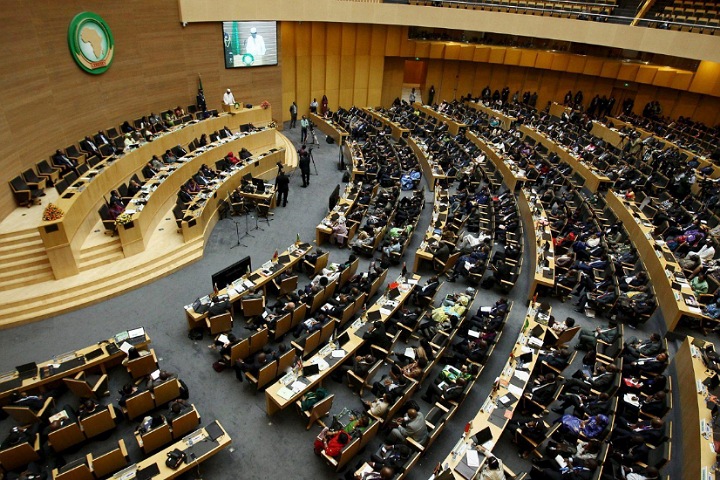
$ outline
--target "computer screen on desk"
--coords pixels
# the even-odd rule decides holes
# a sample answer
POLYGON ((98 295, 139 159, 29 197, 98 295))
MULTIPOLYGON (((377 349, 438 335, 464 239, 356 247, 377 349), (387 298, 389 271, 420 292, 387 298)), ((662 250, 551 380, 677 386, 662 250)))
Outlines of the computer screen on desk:
POLYGON ((239 261, 212 275, 212 285, 217 287, 218 289, 222 289, 226 287, 231 283, 239 278, 252 269, 251 264, 251 258, 248 255, 239 261))

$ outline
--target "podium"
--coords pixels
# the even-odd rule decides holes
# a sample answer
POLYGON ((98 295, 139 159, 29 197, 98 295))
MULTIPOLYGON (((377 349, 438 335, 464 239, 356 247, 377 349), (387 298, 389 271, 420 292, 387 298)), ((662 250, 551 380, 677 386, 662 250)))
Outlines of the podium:
POLYGON ((229 113, 233 115, 237 114, 244 110, 242 102, 236 102, 236 104, 234 105, 227 105, 223 104, 223 111, 227 113, 229 113))

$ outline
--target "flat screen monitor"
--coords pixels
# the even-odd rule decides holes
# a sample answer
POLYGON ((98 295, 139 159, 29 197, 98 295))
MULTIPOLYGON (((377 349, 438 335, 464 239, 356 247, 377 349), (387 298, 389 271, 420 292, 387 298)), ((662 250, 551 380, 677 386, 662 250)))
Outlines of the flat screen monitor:
POLYGON ((278 65, 277 23, 273 21, 226 21, 222 23, 225 68, 242 68, 274 65, 278 65))
POLYGON ((212 282, 213 286, 217 286, 218 289, 222 289, 226 287, 231 283, 241 277, 246 273, 251 270, 251 258, 248 256, 241 260, 212 275, 212 282))

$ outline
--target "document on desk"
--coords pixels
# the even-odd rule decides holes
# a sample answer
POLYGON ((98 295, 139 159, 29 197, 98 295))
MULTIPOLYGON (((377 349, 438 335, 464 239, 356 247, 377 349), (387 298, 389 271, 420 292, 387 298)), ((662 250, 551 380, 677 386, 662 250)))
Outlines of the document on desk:
POLYGON ((291 384, 290 388, 294 393, 298 393, 304 389, 306 385, 302 382, 298 380, 296 380, 291 384))
POLYGON ((120 346, 119 348, 126 354, 133 348, 133 345, 132 345, 127 342, 123 342, 120 346))
MULTIPOLYGON (((526 382, 528 381, 530 377, 530 373, 526 371, 518 370, 516 369, 514 373, 514 377, 516 377, 521 380, 521 381, 526 382)), ((511 382, 512 384, 512 379, 511 382)))
POLYGON ((342 349, 335 349, 337 350, 333 350, 332 355, 333 358, 342 358, 345 356, 346 352, 342 349))
POLYGON ((388 317, 392 314, 392 310, 380 307, 379 311, 383 316, 388 317))
POLYGON ((508 384, 507 387, 509 393, 517 397, 518 397, 522 396, 523 392, 523 388, 521 388, 511 384, 508 384))

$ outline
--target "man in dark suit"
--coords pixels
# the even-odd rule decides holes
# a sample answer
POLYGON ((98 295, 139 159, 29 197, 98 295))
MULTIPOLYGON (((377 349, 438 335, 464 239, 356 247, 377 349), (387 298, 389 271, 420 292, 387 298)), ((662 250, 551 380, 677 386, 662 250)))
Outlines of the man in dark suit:
POLYGON ((102 157, 102 155, 98 148, 90 137, 86 136, 80 143, 81 149, 87 153, 89 157, 94 156, 102 157))
POLYGON ((414 290, 411 296, 414 301, 417 302, 418 297, 430 297, 434 296, 440 284, 437 276, 432 276, 426 283, 423 287, 414 290))
POLYGON ((429 385, 424 396, 420 397, 425 401, 433 405, 437 401, 444 401, 446 402, 458 399, 462 394, 467 382, 463 377, 458 376, 451 382, 444 380, 438 382, 439 378, 433 383, 429 385))
POLYGON ((594 375, 586 379, 572 378, 565 382, 565 387, 568 392, 579 393, 583 393, 587 394, 592 389, 594 389, 602 392, 608 390, 615 380, 618 368, 613 364, 608 365, 599 367, 594 375))
POLYGON ((310 178, 310 160, 311 162, 310 153, 306 150, 306 146, 302 145, 300 150, 298 152, 299 157, 298 164, 301 171, 301 175, 303 183, 302 188, 309 186, 310 178))
POLYGON ((278 204, 282 204, 283 207, 286 207, 289 190, 289 178, 281 169, 275 181, 278 193, 278 204))
POLYGON ((78 164, 76 160, 70 158, 64 153, 57 149, 56 152, 52 157, 53 165, 61 168, 63 177, 68 171, 73 170, 77 175, 77 168, 78 164))
POLYGON ((623 366, 623 373, 627 375, 640 375, 647 374, 652 375, 662 373, 666 368, 668 364, 668 355, 665 353, 660 353, 653 358, 636 360, 638 361, 628 363, 623 366))
POLYGON ((386 350, 390 347, 391 341, 386 332, 386 329, 384 323, 380 321, 374 321, 372 328, 363 334, 363 338, 366 342, 363 346, 363 351, 369 351, 371 344, 386 350))

